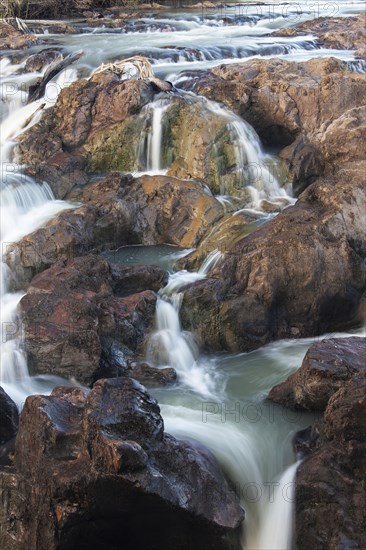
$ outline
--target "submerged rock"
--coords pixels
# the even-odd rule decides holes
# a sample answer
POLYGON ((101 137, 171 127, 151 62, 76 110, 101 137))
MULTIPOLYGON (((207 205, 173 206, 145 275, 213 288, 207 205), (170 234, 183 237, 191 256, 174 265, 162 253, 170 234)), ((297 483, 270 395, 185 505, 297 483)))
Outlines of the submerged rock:
POLYGON ((138 383, 129 379, 98 380, 89 394, 77 388, 56 388, 49 397, 37 396, 28 397, 22 412, 15 454, 15 469, 12 473, 0 472, 2 494, 6 492, 5 515, 1 517, 1 532, 4 543, 11 543, 10 548, 34 550, 41 547, 71 549, 96 547, 104 549, 121 548, 121 539, 125 549, 156 548, 162 550, 199 548, 214 550, 226 550, 240 547, 238 530, 244 515, 237 498, 230 489, 211 453, 196 442, 177 440, 164 432, 163 422, 158 405, 138 383))

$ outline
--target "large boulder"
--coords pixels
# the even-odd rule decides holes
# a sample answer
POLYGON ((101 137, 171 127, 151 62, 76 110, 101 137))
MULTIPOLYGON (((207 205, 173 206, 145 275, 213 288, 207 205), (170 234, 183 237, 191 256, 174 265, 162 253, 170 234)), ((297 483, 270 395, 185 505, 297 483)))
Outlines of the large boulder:
POLYGON ((301 410, 317 410, 325 413, 313 428, 303 431, 297 439, 302 441, 302 449, 306 449, 307 455, 299 467, 296 477, 295 534, 296 549, 303 550, 310 548, 327 548, 337 550, 341 548, 360 549, 365 547, 366 541, 365 523, 366 513, 366 492, 364 482, 366 474, 365 458, 366 448, 366 338, 350 338, 324 340, 312 346, 298 372, 299 376, 293 386, 292 398, 288 399, 289 395, 287 383, 276 387, 270 392, 270 398, 301 410), (278 400, 278 396, 282 389, 282 397, 278 400))
POLYGON ((359 219, 359 214, 366 211, 364 164, 359 164, 351 169, 339 169, 337 178, 320 180, 309 187, 294 206, 289 207, 260 229, 241 239, 230 247, 216 269, 212 271, 207 279, 195 283, 186 289, 182 307, 182 319, 185 327, 194 330, 206 348, 213 350, 225 349, 232 351, 254 349, 273 339, 315 335, 330 331, 347 322, 357 322, 362 296, 366 289, 364 260, 366 256, 366 227, 359 219))
POLYGON ((291 62, 277 59, 265 60, 256 59, 239 64, 222 65, 205 72, 200 71, 187 73, 187 80, 181 84, 185 88, 214 100, 222 102, 250 123, 266 144, 283 147, 279 154, 286 162, 289 167, 295 194, 299 194, 319 177, 337 170, 340 163, 363 159, 365 155, 364 147, 366 128, 364 106, 366 98, 366 86, 363 75, 352 72, 346 63, 333 58, 315 59, 305 62, 291 62))
POLYGON ((155 315, 156 293, 167 281, 167 273, 158 267, 150 266, 143 268, 136 266, 126 267, 110 264, 97 256, 86 256, 66 261, 60 261, 33 279, 26 294, 20 302, 20 309, 23 325, 23 344, 28 356, 28 363, 32 374, 53 374, 68 378, 73 377, 85 384, 90 384, 102 375, 131 374, 128 363, 141 355, 147 334, 152 330, 155 315))
POLYGON ((219 550, 240 547, 238 530, 244 515, 236 496, 230 489, 211 453, 196 442, 177 440, 164 432, 163 422, 157 402, 135 380, 123 379, 99 380, 89 394, 79 389, 57 388, 49 397, 37 396, 28 397, 22 412, 15 454, 15 469, 12 474, 0 473, 6 513, 1 519, 1 534, 6 547, 17 549, 56 548, 63 549, 96 547, 109 550, 120 548, 130 549, 151 548, 184 550, 197 548, 219 550))
POLYGON ((130 175, 113 174, 74 193, 68 197, 83 204, 77 208, 63 211, 45 226, 26 236, 18 243, 7 247, 6 260, 14 276, 14 288, 24 285, 36 274, 61 259, 73 258, 103 248, 116 248, 123 245, 134 244, 150 245, 167 243, 187 248, 195 247, 210 229, 212 225, 224 215, 224 206, 213 197, 203 184, 164 176, 144 176, 136 179, 130 175))
POLYGON ((366 338, 358 337, 351 338, 333 338, 321 341, 312 345, 308 351, 302 363, 301 367, 284 382, 271 389, 268 398, 273 401, 293 409, 316 411, 324 411, 330 398, 352 378, 357 374, 366 376, 366 338))
MULTIPOLYGON (((64 162, 59 166, 61 155, 67 154, 78 159, 82 158, 83 168, 93 170, 97 168, 103 171, 117 169, 134 170, 140 132, 145 119, 137 117, 143 107, 149 103, 153 97, 153 88, 148 82, 140 80, 119 80, 115 74, 106 72, 96 74, 90 80, 80 79, 61 91, 55 106, 47 110, 40 122, 19 137, 18 151, 19 159, 26 164, 40 177, 49 170, 49 166, 58 168, 60 173, 65 176, 64 162), (117 135, 123 140, 119 144, 125 162, 117 162, 118 156, 113 149, 112 137, 117 135), (106 145, 109 153, 102 155, 106 145), (106 132, 113 132, 108 138, 106 132)), ((62 186, 59 192, 55 184, 54 189, 57 198, 63 198, 64 194, 62 186)))

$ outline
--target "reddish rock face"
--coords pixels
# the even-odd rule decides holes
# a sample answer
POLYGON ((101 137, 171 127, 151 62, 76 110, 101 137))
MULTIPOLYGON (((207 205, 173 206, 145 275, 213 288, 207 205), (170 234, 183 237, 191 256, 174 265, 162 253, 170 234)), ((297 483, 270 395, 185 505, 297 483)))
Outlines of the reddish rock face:
POLYGON ((224 206, 208 192, 202 184, 164 176, 144 176, 140 178, 115 173, 102 180, 73 193, 68 196, 71 200, 83 202, 82 206, 61 213, 44 227, 25 237, 18 243, 8 247, 7 260, 17 281, 17 286, 23 286, 37 273, 50 266, 58 260, 72 258, 103 248, 115 248, 129 244, 141 244, 150 245, 167 243, 189 248, 197 245, 210 229, 212 225, 224 215, 224 206))
POLYGON ((114 266, 98 257, 88 256, 64 262, 59 262, 33 279, 28 291, 21 301, 20 306, 24 327, 24 346, 27 351, 30 369, 35 374, 56 374, 67 378, 74 377, 82 383, 89 384, 103 374, 129 374, 128 361, 141 352, 146 336, 152 329, 155 312, 156 296, 155 291, 164 286, 167 279, 167 273, 158 267, 148 266, 146 268, 114 266))
MULTIPOLYGON (((292 375, 284 382, 274 387, 270 392, 268 398, 289 408, 303 410, 324 411, 327 406, 326 419, 331 412, 332 406, 328 402, 335 393, 344 388, 345 383, 357 375, 366 376, 366 338, 354 337, 352 338, 344 338, 324 340, 312 345, 308 351, 299 370, 292 375)), ((359 423, 361 427, 362 420, 360 417, 359 423)), ((365 392, 365 387, 360 390, 365 392)), ((358 415, 354 414, 355 420, 358 415)))
POLYGON ((199 541, 201 549, 226 550, 240 547, 238 530, 244 515, 236 496, 230 489, 210 451, 195 442, 179 441, 164 433, 163 422, 158 405, 138 383, 130 379, 99 380, 89 393, 77 388, 57 388, 50 397, 34 396, 28 398, 22 412, 15 454, 15 468, 12 474, 0 473, 3 488, 17 485, 19 491, 6 501, 7 515, 11 524, 1 519, 1 532, 4 543, 12 542, 11 548, 35 550, 39 548, 120 548, 122 536, 124 549, 155 547, 164 550, 195 550, 199 541), (231 545, 225 538, 229 535, 233 538, 231 545))
POLYGON ((363 76, 349 71, 345 63, 333 58, 315 59, 303 63, 291 62, 276 59, 266 60, 254 60, 241 64, 222 65, 206 72, 188 73, 193 79, 186 82, 185 87, 209 98, 223 103, 236 112, 251 124, 265 143, 285 147, 279 154, 289 166, 295 194, 299 194, 317 178, 324 174, 337 172, 340 163, 365 159, 366 125, 364 107, 366 96, 366 88, 363 76))
POLYGON ((260 229, 241 239, 229 248, 219 266, 205 279, 186 288, 182 308, 182 315, 184 326, 195 331, 207 349, 224 349, 232 351, 254 349, 273 339, 315 335, 333 330, 345 321, 357 320, 358 309, 365 288, 364 261, 366 254, 366 225, 359 223, 359 212, 366 210, 364 173, 339 169, 337 181, 331 178, 319 181, 306 190, 295 205, 286 209, 260 229))

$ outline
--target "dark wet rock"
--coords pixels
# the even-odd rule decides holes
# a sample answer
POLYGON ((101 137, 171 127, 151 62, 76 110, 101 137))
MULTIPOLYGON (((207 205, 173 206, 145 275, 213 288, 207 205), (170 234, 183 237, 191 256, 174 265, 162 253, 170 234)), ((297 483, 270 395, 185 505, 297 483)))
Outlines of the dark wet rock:
POLYGON ((327 338, 311 346, 299 370, 284 383, 274 387, 268 397, 289 407, 305 410, 316 410, 324 413, 312 426, 297 433, 292 441, 298 457, 303 460, 296 473, 295 544, 297 549, 304 550, 308 548, 362 549, 366 542, 365 522, 366 504, 366 492, 364 482, 366 471, 365 457, 366 446, 366 337, 327 338))
POLYGON ((319 146, 309 143, 302 135, 290 145, 281 150, 280 157, 287 162, 289 169, 289 174, 292 180, 292 185, 295 196, 299 196, 305 189, 323 174, 324 170, 324 161, 319 146))
MULTIPOLYGON (((315 548, 351 548, 360 549, 365 547, 366 541, 365 525, 366 493, 364 482, 366 470, 364 457, 366 452, 366 376, 364 371, 353 375, 351 379, 343 382, 341 387, 330 397, 324 413, 323 429, 314 451, 299 467, 296 480, 296 543, 298 550, 304 550, 311 546, 315 548)), ((360 361, 365 359, 361 354, 360 361)), ((327 379, 323 382, 327 385, 327 379)))
POLYGON ((206 348, 213 350, 225 349, 232 351, 254 349, 273 339, 315 335, 330 331, 348 322, 358 322, 362 296, 365 291, 366 226, 359 223, 359 216, 366 208, 364 188, 364 164, 355 164, 345 169, 339 168, 337 179, 318 180, 307 189, 295 205, 286 209, 275 218, 253 233, 241 239, 227 250, 224 258, 208 278, 190 285, 185 291, 182 307, 182 318, 185 327, 193 330, 206 348))
POLYGON ((22 286, 36 274, 59 260, 82 255, 102 247, 111 249, 130 244, 172 244, 187 248, 196 246, 209 230, 213 224, 221 218, 224 212, 223 206, 212 196, 202 184, 164 176, 145 176, 135 179, 130 175, 113 174, 108 177, 67 196, 72 200, 84 203, 79 208, 63 211, 44 227, 25 237, 18 243, 7 247, 6 261, 11 268, 18 286, 22 286))
POLYGON ((315 425, 299 431, 296 433, 292 440, 293 449, 298 459, 302 459, 310 454, 319 447, 319 426, 315 425))
POLYGON ((18 409, 16 405, 3 389, 4 388, 0 387, 0 417, 1 421, 0 426, 0 452, 3 444, 6 443, 14 438, 18 430, 19 416, 18 409))
POLYGON ((111 264, 111 274, 113 283, 113 290, 116 295, 121 296, 134 293, 147 288, 156 292, 165 286, 168 280, 168 273, 164 270, 157 266, 149 265, 126 266, 126 265, 111 264))
POLYGON ((26 294, 19 303, 24 327, 24 337, 23 344, 28 355, 29 366, 33 374, 56 374, 66 378, 73 377, 83 383, 88 384, 104 375, 106 370, 108 375, 125 374, 123 367, 128 359, 140 356, 147 333, 152 330, 155 312, 156 294, 149 287, 157 288, 158 284, 166 278, 166 273, 158 268, 151 268, 145 277, 141 277, 141 269, 136 268, 136 286, 131 285, 134 266, 125 271, 118 266, 112 266, 103 259, 93 256, 87 256, 59 262, 33 279, 26 294), (115 346, 115 357, 108 351, 112 344, 115 346), (124 361, 120 365, 121 355, 124 361))
POLYGON ((238 528, 243 519, 243 512, 235 495, 230 489, 211 453, 196 442, 180 441, 165 433, 159 407, 142 386, 130 379, 99 380, 89 393, 77 388, 57 388, 50 397, 32 396, 27 399, 21 415, 20 428, 16 443, 15 468, 12 474, 1 474, 2 495, 6 494, 5 513, 1 520, 1 533, 5 541, 12 540, 10 548, 34 550, 41 547, 60 548, 120 548, 122 538, 124 548, 134 550, 145 548, 189 550, 199 547, 205 550, 226 550, 240 547, 238 528), (231 535, 231 543, 226 539, 231 535))
POLYGON ((293 409, 324 411, 330 398, 345 385, 345 383, 357 374, 366 374, 366 338, 358 337, 351 338, 335 338, 323 340, 311 346, 306 355, 300 368, 284 382, 272 388, 268 397, 271 400, 293 409))
POLYGON ((135 379, 148 388, 153 387, 159 387, 168 385, 177 382, 177 374, 175 370, 171 367, 167 367, 159 369, 152 366, 145 362, 141 362, 136 364, 132 363, 131 366, 130 376, 135 379))
POLYGON ((51 63, 61 60, 63 57, 62 53, 58 49, 50 48, 46 48, 37 53, 30 56, 28 58, 25 65, 25 70, 28 72, 39 72, 51 63))
POLYGON ((67 194, 76 186, 82 186, 89 182, 84 170, 86 164, 84 158, 79 155, 72 155, 62 151, 57 148, 57 151, 49 158, 47 163, 31 166, 26 168, 26 173, 34 178, 37 182, 42 182, 46 181, 50 186, 55 197, 59 199, 64 199, 67 194))

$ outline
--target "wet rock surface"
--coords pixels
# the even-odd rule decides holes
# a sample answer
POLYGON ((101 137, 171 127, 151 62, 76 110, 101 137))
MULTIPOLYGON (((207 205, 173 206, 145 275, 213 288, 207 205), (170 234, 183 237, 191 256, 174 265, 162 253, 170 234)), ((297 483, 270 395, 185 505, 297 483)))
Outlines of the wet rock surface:
POLYGON ((250 123, 265 143, 283 147, 279 155, 285 159, 290 169, 295 192, 299 193, 323 174, 333 173, 336 168, 334 163, 365 158, 364 139, 366 128, 364 106, 366 99, 366 88, 363 75, 351 72, 346 63, 334 58, 326 59, 315 59, 305 62, 290 62, 278 59, 249 61, 241 64, 222 65, 204 73, 200 72, 191 72, 187 81, 182 86, 228 106, 250 123), (344 139, 348 130, 350 138, 344 139))
MULTIPOLYGON (((24 330, 23 337, 23 344, 27 353, 29 368, 33 374, 55 374, 66 378, 73 377, 85 384, 90 384, 100 376, 130 375, 129 363, 142 352, 146 336, 152 330, 155 312, 156 290, 162 287, 167 279, 167 273, 158 267, 150 266, 142 268, 138 266, 125 267, 111 264, 96 256, 86 256, 57 263, 33 279, 26 295, 21 299, 20 306, 24 330)), ((138 368, 131 374, 138 377, 138 368)), ((160 374, 156 373, 156 382, 160 374)), ((151 378, 155 377, 152 371, 151 378)))
POLYGON ((1 446, 9 441, 14 438, 18 430, 19 416, 18 410, 16 404, 12 400, 7 394, 1 386, 0 388, 0 417, 1 421, 0 428, 0 461, 1 459, 1 446))
POLYGON ((71 200, 81 202, 83 206, 70 210, 63 211, 44 227, 25 237, 18 243, 7 247, 6 260, 14 275, 14 285, 19 287, 26 284, 36 274, 61 259, 73 258, 99 249, 112 248, 130 244, 172 244, 187 248, 196 246, 209 230, 213 224, 223 216, 224 209, 221 203, 213 197, 203 184, 164 176, 144 176, 140 178, 134 178, 130 175, 112 174, 106 178, 68 195, 71 200))
POLYGON ((186 288, 182 308, 182 318, 185 327, 193 330, 206 348, 213 350, 225 349, 232 351, 254 349, 273 339, 307 336, 330 331, 348 320, 356 322, 365 285, 364 259, 366 255, 365 225, 359 223, 358 214, 366 209, 364 187, 365 183, 363 167, 358 166, 355 171, 339 170, 337 179, 331 178, 313 183, 302 195, 296 204, 288 208, 261 228, 236 242, 226 253, 223 259, 207 278, 186 288))
POLYGON ((366 541, 364 527, 365 523, 366 493, 364 482, 366 471, 364 458, 366 450, 366 339, 362 337, 351 337, 347 338, 323 340, 310 348, 300 369, 284 383, 272 389, 269 398, 295 408, 306 410, 317 410, 324 413, 322 420, 312 427, 298 434, 295 443, 297 449, 305 459, 299 467, 296 478, 296 505, 295 510, 296 530, 295 539, 296 547, 301 550, 311 547, 318 548, 364 548, 366 541))
POLYGON ((178 440, 165 433, 159 407, 142 386, 130 379, 99 380, 90 392, 75 388, 56 388, 49 397, 33 396, 28 398, 23 409, 16 444, 14 468, 10 471, 0 473, 2 488, 8 491, 16 486, 19 492, 10 491, 10 498, 5 502, 8 521, 2 516, 2 539, 13 548, 88 548, 92 546, 105 549, 120 548, 122 536, 124 548, 195 549, 199 541, 200 548, 224 550, 229 548, 239 548, 238 528, 243 519, 243 512, 236 497, 229 487, 212 455, 198 443, 178 440), (231 543, 226 539, 231 535, 231 543))
POLYGON ((334 338, 323 340, 311 346, 304 359, 300 368, 284 382, 274 387, 270 392, 268 398, 287 407, 294 409, 318 411, 324 411, 330 398, 340 389, 344 387, 345 383, 357 375, 366 376, 366 338, 358 337, 350 338, 334 338))

